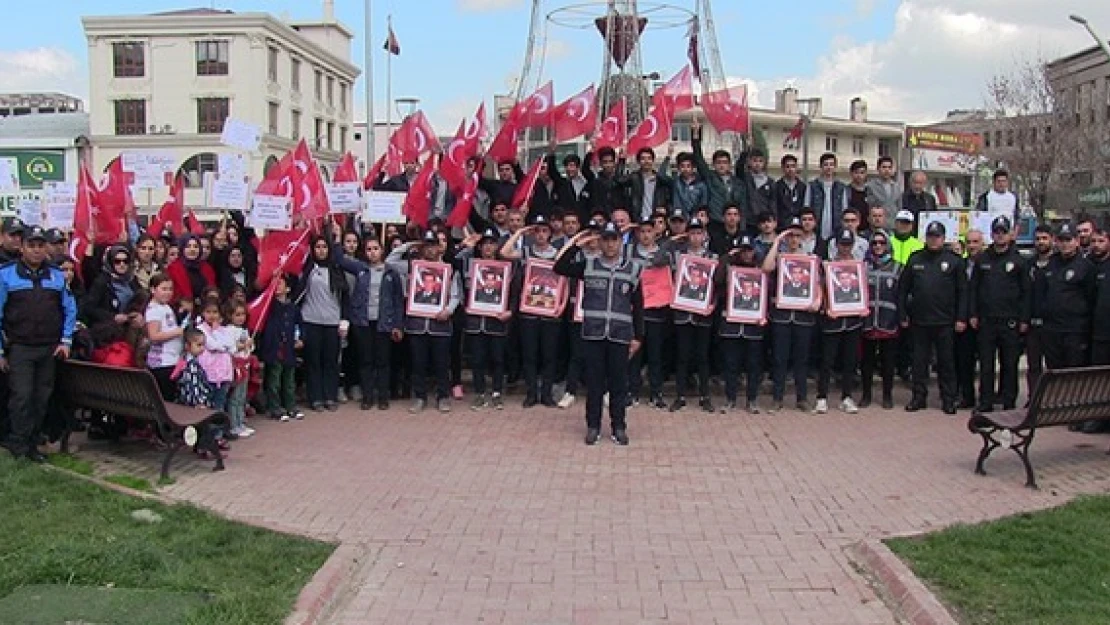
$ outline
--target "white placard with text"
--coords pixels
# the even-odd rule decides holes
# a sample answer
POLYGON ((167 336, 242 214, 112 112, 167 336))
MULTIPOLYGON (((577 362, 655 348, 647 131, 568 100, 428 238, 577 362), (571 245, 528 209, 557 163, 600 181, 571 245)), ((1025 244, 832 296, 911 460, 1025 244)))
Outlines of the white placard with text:
POLYGON ((255 228, 271 230, 289 230, 292 225, 289 197, 283 196, 261 195, 257 194, 253 198, 252 208, 250 214, 250 225, 255 228))

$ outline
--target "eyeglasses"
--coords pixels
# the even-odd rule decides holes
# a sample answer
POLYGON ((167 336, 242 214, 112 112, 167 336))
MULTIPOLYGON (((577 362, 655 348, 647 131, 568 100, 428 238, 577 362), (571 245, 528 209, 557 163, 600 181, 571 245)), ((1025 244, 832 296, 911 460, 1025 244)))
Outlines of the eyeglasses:
POLYGON ((126 258, 114 258, 113 260, 113 264, 116 265, 126 265, 130 263, 130 259, 126 258))
POLYGON ((872 247, 881 246, 886 246, 888 243, 885 241, 873 241, 871 244, 872 247))

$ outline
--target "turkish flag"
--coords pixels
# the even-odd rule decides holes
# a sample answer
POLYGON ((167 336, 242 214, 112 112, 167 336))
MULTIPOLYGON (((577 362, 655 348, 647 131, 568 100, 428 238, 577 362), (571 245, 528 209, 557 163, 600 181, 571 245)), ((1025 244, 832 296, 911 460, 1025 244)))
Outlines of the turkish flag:
MULTIPOLYGON (((291 191, 293 216, 300 216, 309 222, 322 217, 329 213, 330 209, 322 177, 304 138, 302 138, 296 147, 293 154, 293 168, 288 187, 291 191)), ((281 184, 286 184, 284 177, 281 184)))
POLYGON ((466 161, 468 157, 466 146, 466 120, 462 120, 454 138, 445 151, 440 164, 440 175, 453 193, 458 193, 466 183, 466 161))
POLYGON ((486 153, 486 155, 492 159, 497 163, 506 162, 514 162, 517 158, 519 134, 520 129, 510 116, 503 124, 486 153))
POLYGON ((431 205, 432 179, 436 170, 435 155, 428 155, 420 171, 410 187, 403 204, 403 212, 409 220, 425 228, 427 228, 431 205))
POLYGON ((74 231, 88 237, 93 226, 94 207, 97 201, 97 185, 93 182, 92 177, 86 166, 82 165, 79 170, 79 175, 76 190, 77 197, 75 206, 74 231))
POLYGON ((642 148, 653 148, 662 144, 670 139, 674 112, 669 109, 668 101, 664 100, 660 105, 654 106, 633 133, 628 142, 628 154, 635 155, 642 148))
POLYGON ((448 227, 457 228, 465 227, 468 222, 475 195, 478 188, 479 178, 478 172, 472 172, 466 179, 464 185, 462 194, 456 199, 456 203, 447 219, 445 223, 448 227))
POLYGON ((134 210, 134 206, 128 181, 128 177, 122 168, 122 157, 117 157, 110 165, 100 180, 92 209, 92 216, 95 223, 95 243, 107 245, 119 242, 123 227, 124 216, 134 210))
POLYGON ((417 111, 406 118, 390 140, 390 145, 394 146, 400 153, 402 160, 408 162, 417 160, 423 154, 428 151, 439 152, 440 148, 436 134, 422 111, 417 111))
POLYGON ((693 108, 694 102, 692 83, 692 70, 687 64, 683 69, 657 90, 653 97, 652 105, 657 107, 665 100, 669 102, 673 115, 693 108))
POLYGON ((511 207, 516 208, 523 206, 529 203, 532 197, 534 190, 544 158, 541 157, 536 159, 523 180, 517 187, 512 198, 511 207))
POLYGON ((549 80, 534 93, 516 104, 510 112, 509 119, 515 122, 520 129, 539 128, 551 127, 553 120, 553 110, 554 106, 553 83, 549 80))
POLYGON ((359 178, 355 159, 351 153, 346 152, 337 167, 333 175, 333 182, 338 183, 358 182, 359 178))
POLYGON ((746 85, 735 88, 727 88, 703 94, 702 99, 702 106, 708 120, 719 133, 730 131, 745 134, 749 132, 749 112, 746 85))
POLYGON ((612 106, 607 116, 602 122, 595 138, 595 144, 597 149, 608 147, 616 149, 622 147, 627 139, 627 101, 623 97, 612 106))
POLYGON ((372 189, 377 183, 378 185, 380 175, 385 166, 385 164, 387 153, 383 153, 371 167, 366 176, 362 182, 363 188, 367 190, 372 189))
POLYGON ((183 221, 184 215, 184 187, 183 178, 179 173, 174 179, 169 190, 169 196, 163 204, 156 216, 150 222, 147 231, 156 237, 161 235, 166 224, 170 225, 172 233, 176 237, 182 236, 184 229, 183 221))
POLYGON ((206 233, 206 229, 203 223, 197 217, 192 209, 189 209, 188 213, 189 219, 189 227, 191 235, 204 236, 206 233))
POLYGON ((596 105, 595 88, 592 83, 590 86, 578 94, 559 104, 554 110, 554 130, 556 141, 563 142, 593 132, 596 125, 596 105))
POLYGON ((804 116, 800 116, 798 121, 784 138, 783 145, 783 149, 798 149, 805 129, 806 120, 804 116))
POLYGON ((86 256, 88 252, 89 242, 84 232, 80 232, 75 230, 68 245, 68 256, 73 260, 76 267, 75 275, 79 281, 83 281, 83 277, 81 269, 83 260, 86 256))
POLYGON ((262 239, 260 244, 258 276, 257 281, 259 286, 263 287, 271 281, 274 275, 281 273, 300 274, 308 254, 308 243, 310 230, 306 229, 282 231, 268 231, 262 239))
POLYGON ((253 337, 264 326, 270 311, 278 282, 274 280, 270 280, 265 290, 254 299, 248 303, 247 308, 248 315, 247 328, 253 337))

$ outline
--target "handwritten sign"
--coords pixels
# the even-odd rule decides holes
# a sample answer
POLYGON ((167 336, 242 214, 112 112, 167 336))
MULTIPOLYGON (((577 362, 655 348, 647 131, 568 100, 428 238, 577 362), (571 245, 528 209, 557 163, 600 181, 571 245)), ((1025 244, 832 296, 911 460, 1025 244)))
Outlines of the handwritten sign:
POLYGON ((143 150, 144 151, 126 151, 121 154, 123 172, 133 173, 134 181, 132 187, 136 189, 160 189, 167 186, 177 168, 177 157, 171 152, 167 152, 143 150))
POLYGON ((210 207, 228 210, 245 210, 249 202, 249 181, 243 176, 228 175, 223 173, 217 174, 205 172, 206 205, 210 207))
POLYGON ((243 153, 220 153, 218 157, 217 171, 221 177, 225 176, 231 178, 239 177, 244 178, 248 176, 248 164, 247 159, 243 153))
POLYGON ((0 192, 19 192, 20 190, 18 163, 18 159, 14 158, 0 158, 0 192))
POLYGON ((363 210, 363 223, 405 223, 406 219, 403 213, 403 204, 407 194, 403 192, 371 191, 366 196, 366 204, 363 210))
POLYGON ((41 226, 43 220, 41 200, 25 198, 20 200, 18 208, 19 217, 25 226, 41 226))
POLYGON ((330 205, 333 213, 358 213, 362 206, 362 199, 360 193, 361 184, 358 182, 342 182, 325 184, 325 188, 330 205))
POLYGON ((253 199, 252 209, 250 213, 250 223, 252 227, 273 230, 291 230, 291 217, 289 197, 283 196, 262 195, 256 194, 253 199))
POLYGON ((257 150, 260 144, 262 132, 260 127, 228 116, 225 122, 220 140, 221 144, 251 152, 257 150))
POLYGON ((56 228, 66 231, 72 230, 73 226, 77 196, 76 187, 74 183, 47 181, 43 183, 43 204, 45 208, 45 227, 50 228, 56 228))

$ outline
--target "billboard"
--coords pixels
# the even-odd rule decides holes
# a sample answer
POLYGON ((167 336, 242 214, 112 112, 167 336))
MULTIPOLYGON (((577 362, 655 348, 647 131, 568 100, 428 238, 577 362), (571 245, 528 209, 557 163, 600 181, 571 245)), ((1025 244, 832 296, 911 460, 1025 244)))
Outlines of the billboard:
POLYGON ((908 147, 916 149, 926 149, 975 154, 981 151, 981 138, 978 134, 970 133, 956 132, 926 128, 906 127, 906 143, 908 147))
POLYGON ((0 149, 0 158, 16 159, 20 190, 41 190, 45 181, 66 181, 65 150, 20 150, 0 149))

